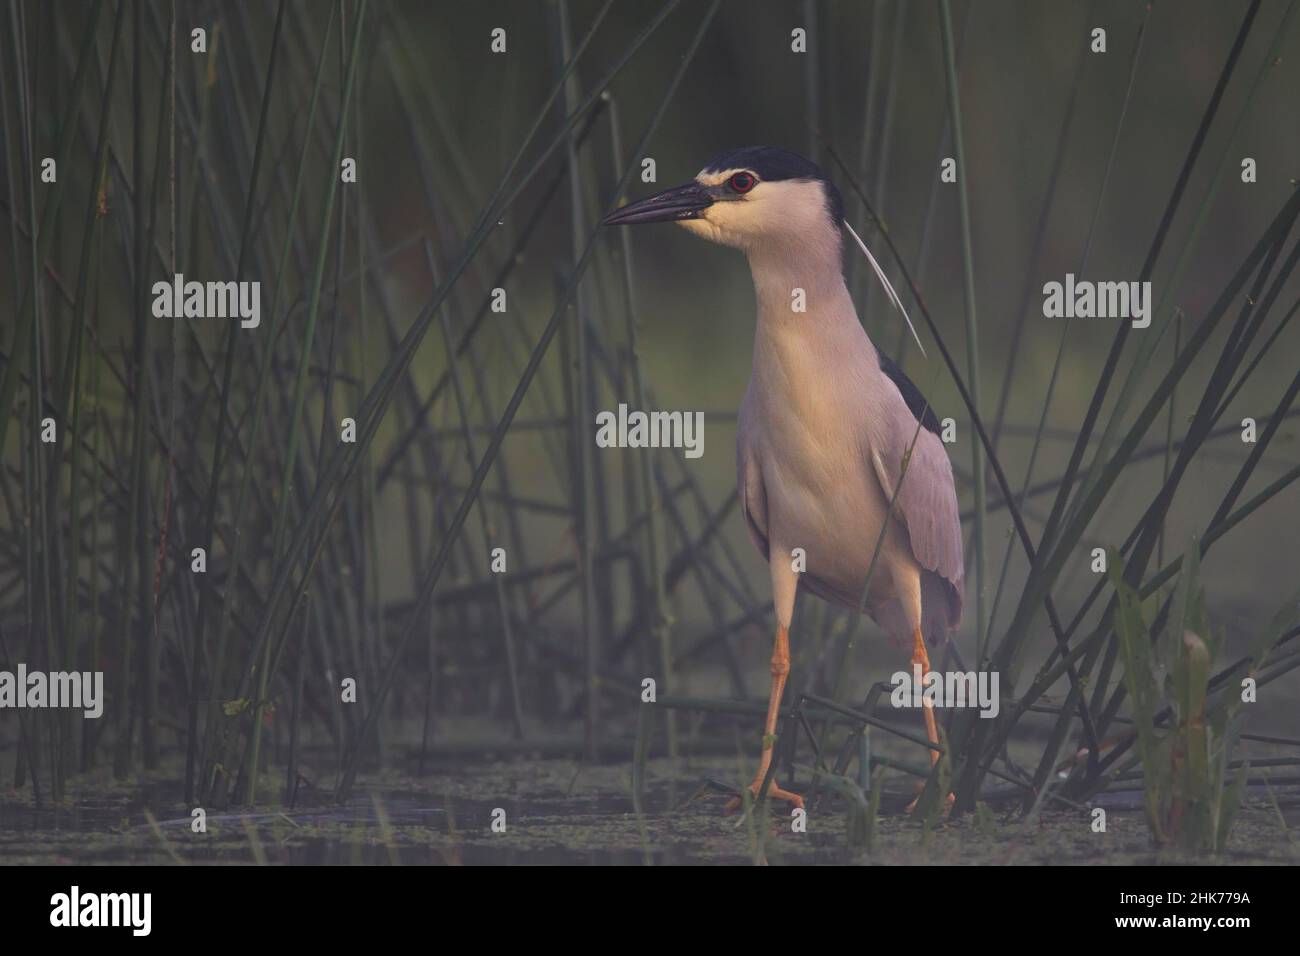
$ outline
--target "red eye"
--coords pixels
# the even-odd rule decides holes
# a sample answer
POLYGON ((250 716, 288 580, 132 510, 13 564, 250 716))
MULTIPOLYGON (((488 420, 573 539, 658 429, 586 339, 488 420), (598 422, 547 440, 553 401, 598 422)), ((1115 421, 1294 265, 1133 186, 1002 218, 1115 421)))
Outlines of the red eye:
POLYGON ((745 172, 738 172, 731 177, 729 181, 730 188, 737 193, 745 193, 751 190, 755 186, 757 181, 755 177, 749 173, 745 172))

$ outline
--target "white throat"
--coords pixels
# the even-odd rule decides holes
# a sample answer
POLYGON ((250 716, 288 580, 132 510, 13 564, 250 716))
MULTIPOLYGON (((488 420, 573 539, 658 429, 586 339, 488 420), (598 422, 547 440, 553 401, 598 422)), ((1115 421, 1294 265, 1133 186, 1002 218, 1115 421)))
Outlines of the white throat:
POLYGON ((841 236, 827 225, 822 228, 797 235, 785 234, 769 234, 745 248, 755 288, 760 326, 796 327, 811 333, 826 331, 828 326, 860 326, 843 274, 841 236))

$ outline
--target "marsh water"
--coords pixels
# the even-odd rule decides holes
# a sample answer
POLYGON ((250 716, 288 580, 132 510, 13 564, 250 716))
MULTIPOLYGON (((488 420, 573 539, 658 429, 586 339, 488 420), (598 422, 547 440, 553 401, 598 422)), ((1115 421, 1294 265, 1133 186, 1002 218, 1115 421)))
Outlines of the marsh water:
MULTIPOLYGON (((1185 863, 1189 858, 1151 845, 1137 790, 1112 790, 1093 803, 1107 810, 1106 832, 1094 832, 1091 813, 1046 809, 1028 825, 1009 807, 943 822, 929 830, 903 811, 909 796, 902 778, 886 786, 870 849, 849 847, 846 812, 838 799, 824 794, 809 803, 806 832, 795 833, 785 807, 773 806, 762 828, 749 816, 723 814, 727 794, 709 782, 733 778, 738 768, 731 759, 651 760, 645 814, 638 816, 632 807, 629 761, 585 764, 570 758, 524 756, 426 767, 426 773, 394 769, 373 774, 345 806, 335 803, 323 781, 302 786, 293 808, 275 802, 249 810, 206 808, 206 833, 194 832, 192 807, 184 806, 173 767, 120 784, 107 770, 78 779, 62 805, 35 809, 29 791, 0 791, 0 861, 5 863, 384 864, 1067 864, 1185 863)), ((1293 786, 1251 787, 1226 852, 1199 862, 1279 864, 1300 863, 1294 830, 1300 819, 1300 792, 1293 786)), ((275 794, 275 783, 268 775, 261 792, 275 794)))

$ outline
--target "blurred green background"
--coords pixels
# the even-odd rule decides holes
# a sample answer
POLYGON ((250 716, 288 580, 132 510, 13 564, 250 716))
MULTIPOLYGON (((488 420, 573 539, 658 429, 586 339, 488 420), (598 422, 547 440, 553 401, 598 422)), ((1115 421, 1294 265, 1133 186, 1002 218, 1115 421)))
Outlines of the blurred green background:
MULTIPOLYGON (((263 281, 263 328, 235 335, 232 416, 244 436, 264 348, 276 349, 267 432, 232 460, 256 477, 247 514, 235 514, 234 477, 222 476, 212 568, 223 568, 231 523, 244 520, 249 549, 236 648, 251 656, 261 600, 280 568, 266 547, 274 504, 291 493, 290 528, 302 514, 337 418, 355 412, 469 236, 540 112, 565 56, 604 7, 594 0, 371 3, 343 142, 359 173, 323 220, 346 59, 357 5, 349 1, 323 48, 331 6, 291 2, 267 114, 267 146, 246 277, 263 281), (288 400, 321 236, 342 242, 330 248, 295 481, 279 486, 288 400), (286 326, 269 345, 270 303, 299 149, 307 142, 302 205, 279 307, 286 326), (312 128, 304 126, 317 54, 325 49, 321 108, 312 128), (506 53, 489 50, 496 28, 506 31, 506 53), (319 369, 338 370, 329 390, 319 369)), ((1020 488, 1064 327, 1042 315, 1042 284, 1077 272, 1095 219, 1086 279, 1135 281, 1248 3, 1244 0, 1044 2, 977 0, 952 4, 970 207, 983 418, 992 423, 1006 393, 998 451, 1013 488, 1020 488), (1090 50, 1096 28, 1105 30, 1105 53, 1090 50)), ((815 159, 842 188, 850 220, 903 291, 902 275, 830 152, 833 147, 879 211, 962 371, 968 359, 957 187, 939 182, 940 161, 952 154, 938 5, 920 0, 723 1, 642 157, 656 160, 657 183, 632 182, 629 199, 690 179, 717 152, 754 143, 785 147, 815 159), (791 51, 793 29, 807 30, 808 53, 791 51)), ((147 281, 169 277, 169 250, 189 279, 233 279, 276 4, 178 3, 176 153, 168 151, 160 103, 170 4, 141 4, 140 40, 102 112, 115 4, 95 32, 86 101, 75 115, 71 166, 60 173, 66 197, 41 283, 45 367, 57 367, 69 338, 85 211, 100 190, 93 160, 101 120, 109 129, 101 269, 96 278, 95 347, 112 370, 129 368, 140 315, 131 297, 134 163, 163 160, 149 197, 161 212, 147 281), (192 55, 185 39, 196 25, 209 30, 209 53, 192 55)), ((449 509, 461 500, 470 472, 450 392, 422 419, 405 406, 407 387, 422 400, 447 371, 447 352, 435 320, 379 430, 311 583, 312 627, 331 634, 332 651, 370 677, 398 660, 396 711, 418 717, 436 673, 438 714, 504 713, 498 626, 487 590, 478 605, 431 615, 440 645, 393 649, 449 509), (447 467, 443 482, 422 472, 427 451, 447 467)), ((118 648, 150 639, 152 553, 171 549, 160 571, 163 627, 153 631, 170 731, 183 738, 198 588, 181 573, 198 534, 216 417, 215 377, 227 330, 217 321, 152 329, 147 399, 138 410, 124 378, 105 373, 100 560, 116 542, 142 562, 127 604, 113 568, 101 578, 103 658, 112 673, 118 648), (147 430, 140 529, 127 528, 126 438, 138 415, 162 423, 179 421, 174 462, 147 430), (173 464, 194 481, 169 483, 173 464)), ((617 75, 570 182, 559 148, 511 204, 449 299, 445 313, 453 333, 463 333, 553 178, 560 187, 508 277, 509 313, 489 314, 473 348, 485 378, 468 402, 479 458, 588 236, 619 197, 607 119, 617 111, 625 157, 656 112, 709 4, 685 0, 617 75)), ((1276 36, 1289 0, 1264 0, 1152 277, 1156 299, 1170 302, 1141 340, 1182 314, 1184 334, 1196 326, 1295 186, 1300 170, 1300 36, 1276 36), (1170 281, 1203 200, 1218 183, 1178 283, 1170 281), (1255 159, 1258 182, 1241 182, 1240 162, 1255 159)), ((734 416, 749 376, 755 301, 744 258, 665 226, 631 233, 636 312, 651 407, 710 412, 703 458, 683 463, 713 509, 734 489, 734 416)), ((89 5, 27 3, 22 37, 4 37, 8 228, 0 234, 6 363, 29 276, 26 163, 53 151, 89 5)), ((572 443, 592 436, 520 427, 565 409, 574 338, 566 323, 502 448, 515 494, 544 506, 522 512, 532 568, 574 557, 572 443)), ((1203 564, 1211 620, 1235 640, 1268 620, 1295 584, 1298 493, 1292 486, 1218 543, 1203 564)), ((1054 593, 1067 616, 1092 584, 1089 550, 1119 544, 1160 487, 1166 431, 1177 442, 1231 324, 1224 320, 1143 443, 1153 453, 1126 469, 1054 593)), ((867 331, 959 428, 952 455, 964 511, 972 508, 970 420, 935 350, 919 355, 851 252, 845 260, 867 331)), ((1060 475, 1116 331, 1113 321, 1077 320, 1071 330, 1033 481, 1060 475)), ((581 654, 579 603, 571 593, 525 638, 526 710, 572 718, 581 710, 571 660, 581 654), (568 654, 562 677, 547 669, 568 654)), ((1178 492, 1165 533, 1167 559, 1203 528, 1249 450, 1232 432, 1202 448, 1178 492)), ((603 19, 562 100, 575 105, 612 69, 661 7, 618 0, 603 19)), ((608 238, 581 286, 581 307, 597 337, 626 359, 620 249, 608 238)), ((1223 425, 1268 415, 1297 368, 1296 329, 1287 329, 1225 414, 1223 425)), ((606 661, 633 675, 641 613, 621 578, 604 583, 625 640, 604 634, 606 661)), ((17 544, 7 554, 6 633, 31 636, 41 613, 17 544)), ((692 579, 671 594, 675 648, 690 647, 714 628, 705 594, 692 579)), ((615 534, 626 528, 623 490, 643 451, 596 452, 615 534)), ((466 524, 440 592, 483 578, 487 560, 476 512, 466 524)), ((767 574, 733 510, 722 529, 750 588, 766 601, 767 574)), ((728 695, 717 654, 683 662, 676 692, 728 695)), ((1250 495, 1299 460, 1296 426, 1288 420, 1245 493, 1250 495)), ((766 675, 771 638, 764 623, 747 626, 736 649, 755 688, 766 675)), ((858 683, 885 678, 905 656, 872 637, 854 669, 858 683)), ((1253 730, 1293 727, 1297 673, 1290 673, 1253 730)), ((989 514, 988 588, 995 586, 1011 528, 1002 509, 989 514)), ((1027 568, 1016 545, 993 636, 1010 620, 1027 568)), ((1174 355, 1172 331, 1140 374, 1137 401, 1145 401, 1174 355)), ((314 717, 356 746, 359 718, 324 700, 314 717)), ((563 102, 544 115, 521 171, 561 129, 563 102)), ((15 427, 2 450, 14 488, 29 463, 15 427)), ((974 578, 967 575, 967 615, 956 642, 971 657, 974 578)), ((55 478, 50 525, 63 534, 65 477, 55 478)), ((90 604, 87 561, 61 594, 90 604)), ((1053 498, 1029 498, 1025 518, 1036 536, 1053 498)), ((836 654, 818 652, 810 687, 834 677, 836 654)), ((26 540, 22 507, 5 511, 11 541, 26 540)), ((670 487, 681 472, 673 450, 655 457, 670 487)), ((497 532, 508 519, 490 496, 478 503, 497 532)), ((1300 281, 1292 275, 1269 322, 1294 303, 1300 281)), ((596 409, 636 400, 600 385, 596 409)), ((709 508, 685 507, 688 531, 704 527, 709 508)), ((682 553, 684 535, 670 532, 667 556, 682 553)), ((314 656, 311 665, 333 682, 339 674, 314 656)), ((1138 350, 1130 345, 1120 365, 1121 381, 1138 350)), ((1041 626, 1033 658, 1052 646, 1041 626)), ((25 384, 14 414, 30 415, 25 384)))
MULTIPOLYGON (((1006 380, 1009 388, 1000 454, 1013 487, 1019 488, 1062 331, 1062 321, 1041 316, 1042 284, 1078 270, 1093 216, 1098 217, 1086 278, 1134 281, 1247 4, 1235 2, 1156 4, 1149 19, 1123 126, 1119 119, 1146 4, 1116 0, 1053 4, 980 0, 954 5, 973 244, 984 414, 992 419, 1006 380), (1055 193, 1036 244, 1054 160, 1072 97, 1074 104, 1055 193), (1030 290, 1019 353, 1007 363, 1026 283, 1030 290), (1102 175, 1118 128, 1113 173, 1099 203, 1102 175), (1090 51, 1092 29, 1106 30, 1107 53, 1090 51)), ((724 2, 648 150, 657 163, 658 185, 633 184, 631 198, 686 180, 720 150, 751 143, 782 146, 815 158, 839 184, 854 222, 901 290, 904 284, 871 223, 813 130, 819 128, 853 169, 885 218, 962 370, 966 364, 957 187, 937 182, 940 158, 950 156, 938 5, 922 2, 728 3, 724 2), (810 54, 791 53, 791 29, 808 29, 810 54)), ((1287 5, 1265 2, 1153 279, 1155 289, 1196 324, 1293 185, 1300 163, 1300 63, 1286 55, 1243 114, 1242 105, 1287 5), (1166 281, 1239 113, 1241 122, 1216 196, 1180 284, 1171 291, 1166 281), (1258 183, 1240 182, 1240 158, 1257 160, 1258 183)), ((741 255, 665 227, 633 231, 643 346, 657 407, 735 411, 748 378, 755 305, 748 270, 741 255)), ((485 197, 544 95, 539 77, 555 74, 553 6, 485 1, 458 10, 406 8, 419 56, 485 197), (509 57, 484 55, 492 28, 508 30, 509 57)), ((1207 560, 1206 580, 1215 621, 1230 629, 1248 629, 1269 617, 1293 580, 1298 501, 1290 490, 1218 545, 1207 560)), ((1039 481, 1060 475, 1115 330, 1111 321, 1079 319, 1072 327, 1035 477, 1039 481)), ((611 86, 630 141, 656 106, 706 4, 688 2, 668 20, 611 86)), ((962 475, 962 507, 969 509, 970 433, 959 397, 945 370, 905 347, 900 320, 874 296, 865 323, 877 345, 897 356, 937 409, 962 424, 951 456, 962 475)), ((1205 522, 1250 447, 1229 436, 1197 459, 1177 498, 1167 533, 1173 551, 1205 522)), ((1130 468, 1091 530, 1095 546, 1117 545, 1159 486, 1162 455, 1130 468)), ((1223 420, 1266 415, 1297 366, 1293 333, 1286 334, 1223 420)), ((578 70, 579 84, 594 82, 648 19, 648 5, 617 3, 578 70)), ((570 222, 560 212, 528 256, 527 282, 516 299, 534 322, 543 320, 554 289, 545 250, 569 248, 570 222)), ((413 159, 400 147, 385 155, 385 178, 372 200, 392 207, 390 242, 422 224, 410 185, 413 159)), ((733 483, 733 427, 710 424, 704 458, 690 465, 719 499, 733 483)), ((1296 429, 1288 423, 1267 456, 1264 482, 1297 460, 1296 429)), ((1002 510, 990 518, 994 581, 1010 526, 1002 510)), ((1093 583, 1083 554, 1064 580, 1077 597, 1093 583)), ((760 585, 765 575, 737 520, 729 528, 760 585)), ((400 122, 377 108, 370 118, 385 139, 401 144, 400 122)), ((1022 552, 1014 548, 1002 620, 1025 572, 1022 552)), ((1153 388, 1173 352, 1169 334, 1142 382, 1153 388)), ((597 202, 610 203, 608 167, 591 162, 597 202)), ((1177 440, 1197 395, 1181 390, 1173 430, 1177 440)), ((580 33, 600 4, 572 3, 573 28, 580 33)), ((1188 381, 1207 375, 1223 333, 1217 333, 1188 381)), ((1051 497, 1032 499, 1025 512, 1036 533, 1051 497)), ((697 602, 681 607, 686 626, 699 622, 697 602)), ((766 640, 753 641, 754 662, 766 661, 766 640)), ((594 321, 619 328, 619 315, 594 313, 594 321)), ((1146 441, 1163 444, 1164 415, 1146 441)))

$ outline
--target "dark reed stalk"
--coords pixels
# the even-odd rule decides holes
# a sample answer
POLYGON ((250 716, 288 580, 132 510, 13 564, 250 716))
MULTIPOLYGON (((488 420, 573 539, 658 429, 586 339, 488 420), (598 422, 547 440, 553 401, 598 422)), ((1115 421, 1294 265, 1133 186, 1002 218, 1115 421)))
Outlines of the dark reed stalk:
MULTIPOLYGON (((993 443, 997 449, 1003 430, 1014 370, 1020 366, 1017 361, 1029 312, 1029 303, 1037 288, 1038 269, 1045 242, 1050 214, 1053 209, 1074 117, 1085 64, 1088 59, 1087 47, 1079 42, 1079 53, 1048 176, 1046 194, 1033 231, 1030 261, 1025 273, 1016 311, 1016 321, 1008 348, 992 433, 993 443)), ((1085 24, 1093 22, 1098 0, 1092 0, 1083 20, 1085 24)), ((1131 91, 1137 56, 1135 48, 1128 90, 1131 91)), ((991 632, 997 603, 996 595, 990 612, 989 627, 991 632)), ((1145 28, 1145 18, 1139 30, 1139 44, 1145 28)), ((1122 111, 1115 138, 1118 142, 1118 131, 1123 125, 1122 111)), ((1097 203, 1105 191, 1104 184, 1109 172, 1109 165, 1097 203)), ((1127 108, 1129 95, 1126 91, 1123 110, 1127 108)))
MULTIPOLYGON (((162 644, 159 628, 159 607, 168 531, 172 514, 172 467, 175 458, 169 453, 165 471, 162 509, 159 519, 159 543, 155 549, 143 548, 140 556, 142 599, 147 610, 142 620, 144 641, 144 662, 141 669, 144 688, 141 725, 142 756, 145 768, 151 770, 157 769, 159 760, 157 733, 160 689, 160 663, 162 644)), ((149 224, 141 245, 141 249, 154 249, 156 237, 160 186, 164 165, 164 147, 168 140, 162 133, 166 126, 171 63, 171 57, 163 57, 163 79, 159 86, 153 173, 149 195, 149 224)), ((153 364, 150 350, 145 353, 146 366, 153 364)), ((142 536, 148 541, 148 514, 142 536)), ((141 279, 141 294, 146 283, 141 279)), ((133 226, 138 229, 142 225, 138 222, 133 226)))
MULTIPOLYGON (((1090 436, 1131 328, 1130 323, 1122 323, 1101 372, 1038 548, 1050 557, 1041 561, 1032 561, 1021 601, 1006 634, 992 658, 995 667, 1006 668, 1026 635, 1034 608, 1049 595, 1050 587, 1074 537, 1058 532, 1064 509, 1090 436)), ((1139 276, 1141 281, 1149 280, 1212 122, 1259 8, 1257 0, 1246 13, 1182 166, 1139 276)), ((989 730, 959 715, 953 734, 959 750, 967 750, 966 734, 974 732, 968 745, 982 751, 989 730)), ((957 799, 963 808, 971 807, 979 776, 975 760, 963 765, 957 777, 957 799)))
MULTIPOLYGON (((514 169, 522 160, 524 150, 541 125, 538 118, 493 198, 489 202, 462 254, 449 273, 448 277, 399 344, 398 348, 362 404, 357 417, 362 423, 355 444, 332 455, 316 491, 305 507, 305 518, 297 527, 286 553, 287 560, 276 570, 257 638, 259 643, 272 626, 275 609, 288 584, 293 563, 306 543, 308 535, 324 508, 329 493, 346 482, 374 435, 390 400, 395 383, 410 364, 436 309, 446 297, 490 232, 493 219, 522 189, 540 167, 540 161, 527 173, 515 180, 514 169), (506 185, 517 181, 516 190, 508 193, 506 185)), ((307 563, 308 574, 322 550, 327 530, 345 499, 336 493, 307 563)), ((670 5, 639 37, 615 66, 605 82, 615 75, 679 0, 670 0, 670 5)), ((580 55, 609 6, 608 2, 578 48, 575 58, 580 55)), ((595 95, 566 120, 566 127, 576 121, 580 112, 590 107, 595 95)), ((558 135, 543 153, 543 160, 563 139, 558 135)), ((558 85, 547 98, 547 109, 554 100, 559 90, 558 85)), ((294 604, 301 600, 303 589, 302 585, 296 590, 294 604)), ((306 572, 301 580, 305 586, 306 572)))
MULTIPOLYGON (((360 0, 354 19, 353 33, 347 59, 335 139, 320 216, 321 233, 311 277, 306 322, 301 337, 301 349, 286 426, 289 438, 284 458, 279 506, 272 528, 270 552, 273 564, 279 561, 288 522, 289 490, 297 460, 299 425, 305 400, 307 371, 319 313, 327 256, 330 245, 328 232, 338 191, 346 128, 346 118, 356 79, 368 0, 360 0)), ((271 643, 267 639, 256 650, 245 673, 257 673, 257 686, 251 718, 251 745, 245 750, 246 758, 242 772, 244 783, 237 798, 244 803, 252 803, 255 795, 256 773, 262 735, 262 712, 270 675, 271 643)), ((267 98, 271 87, 272 67, 268 67, 267 98)), ((281 9, 277 14, 278 21, 283 12, 283 0, 281 9)))
MULTIPOLYGON (((592 540, 595 521, 594 504, 594 477, 591 445, 584 439, 589 424, 593 419, 589 300, 580 282, 573 292, 574 349, 573 388, 570 396, 573 414, 572 431, 573 466, 572 481, 574 534, 580 571, 579 582, 580 624, 583 636, 585 661, 584 756, 593 761, 598 751, 599 697, 597 679, 600 655, 595 606, 596 575, 592 559, 592 540)), ((569 130, 567 137, 567 168, 569 177, 571 252, 575 264, 582 252, 581 234, 586 222, 582 168, 574 130, 569 130)), ((561 66, 572 57, 567 0, 560 0, 556 13, 555 31, 561 66)), ((567 71, 561 103, 566 114, 581 97, 577 67, 567 71)))
MULTIPOLYGON (((500 623, 511 705, 511 713, 516 740, 525 737, 522 706, 519 687, 518 658, 507 597, 502 575, 494 573, 492 577, 500 623)), ((473 435, 469 428, 469 412, 468 403, 454 351, 454 340, 448 315, 444 309, 441 323, 457 409, 461 418, 465 450, 471 469, 479 460, 473 435)), ((485 555, 490 561, 494 543, 494 538, 485 502, 480 500, 477 508, 485 555)))
MULTIPOLYGON (((1134 87, 1143 48, 1147 21, 1145 16, 1138 29, 1129 66, 1127 83, 1121 105, 1077 273, 1083 275, 1088 264, 1107 188, 1117 155, 1120 139, 1134 87)), ((1046 396, 1044 400, 1018 503, 1022 507, 1032 476, 1048 412, 1051 407, 1063 360, 1072 321, 1068 318, 1062 330, 1046 396)), ((1069 715, 1071 708, 1067 706, 1055 726, 1045 752, 1052 754, 1054 759, 1072 722, 1069 715)), ((1081 682, 1071 679, 1071 703, 1077 704, 1086 726, 1091 721, 1089 704, 1083 700, 1081 682)), ((1011 555, 1010 541, 1004 556, 1002 569, 990 614, 990 628, 995 617, 1011 555)), ((1095 770, 1097 755, 1094 743, 1097 738, 1095 729, 1086 733, 1090 744, 1086 747, 1089 770, 1095 770)), ((1040 760, 1040 771, 1051 763, 1046 760, 1040 760)), ((1062 641, 1053 653, 1061 651, 1065 645, 1062 641)), ((1090 660, 1084 673, 1092 673, 1090 660)), ((1064 146, 1065 136, 1063 130, 1060 146, 1064 146)), ((1073 109, 1073 93, 1069 109, 1073 109)))
MULTIPOLYGON (((24 288, 16 314, 19 318, 9 353, 14 360, 6 363, 4 376, 0 383, 0 448, 4 448, 19 378, 17 358, 27 351, 29 338, 33 337, 38 289, 34 279, 31 285, 24 288)), ((79 109, 91 60, 89 53, 94 47, 96 28, 104 0, 96 0, 88 15, 69 96, 67 110, 60 124, 53 153, 57 168, 66 169, 73 146, 73 125, 79 109)), ((54 227, 64 195, 63 183, 56 181, 51 187, 37 227, 34 216, 29 217, 28 233, 33 253, 31 268, 35 272, 48 257, 53 243, 54 227)), ((28 99, 24 70, 18 74, 19 115, 30 125, 31 105, 28 99)), ((124 4, 119 4, 110 55, 109 84, 111 80, 124 12, 124 4)), ((15 22, 10 34, 15 65, 24 62, 19 30, 15 22)), ((19 5, 12 5, 11 17, 18 17, 19 5)), ((34 170, 27 182, 36 182, 34 170)), ((34 193, 28 197, 34 206, 34 193)), ((11 206, 11 217, 17 208, 11 206)))
MULTIPOLYGON (((1094 511, 1127 463, 1132 452, 1163 406, 1169 395, 1213 330, 1218 320, 1239 293, 1247 278, 1264 258, 1269 250, 1282 242, 1300 212, 1300 191, 1283 207, 1239 268, 1214 305, 1192 334, 1183 350, 1165 376, 1097 481, 1093 483, 1089 498, 1078 511, 1080 517, 1063 531, 1062 541, 1076 540, 1082 534, 1089 515, 1094 511)), ((999 719, 998 737, 982 751, 990 755, 996 751, 1028 702, 1042 693, 1040 680, 1034 683, 1035 694, 1026 693, 1005 721, 999 719)), ((1069 663, 1084 650, 1106 635, 1105 620, 1086 641, 1079 642, 1061 659, 1069 663)), ((1045 560, 1052 575, 1057 572, 1065 556, 1058 550, 1045 560)), ((1202 545, 1203 550, 1212 536, 1207 532, 1202 545)), ((983 732, 977 728, 977 736, 983 732)))
MULTIPOLYGON (((449 555, 450 545, 455 539, 509 428, 511 422, 559 326, 560 321, 596 247, 594 232, 586 243, 553 313, 506 408, 488 447, 473 476, 470 487, 457 510, 451 526, 422 583, 419 597, 394 651, 373 704, 368 708, 359 741, 364 742, 373 728, 416 622, 429 602, 432 591, 449 555)), ((681 65, 676 71, 647 128, 632 155, 639 156, 660 122, 677 87, 719 5, 719 0, 714 0, 701 22, 681 65)), ((338 799, 345 800, 355 779, 360 746, 353 748, 338 789, 338 799)), ((635 163, 628 163, 613 194, 621 195, 635 171, 635 163)), ((581 44, 569 66, 581 55, 581 44)))
MULTIPOLYGON (((216 648, 210 666, 207 688, 208 705, 201 752, 195 750, 198 739, 198 698, 190 699, 187 732, 186 787, 187 801, 208 792, 207 766, 216 727, 221 681, 224 674, 227 634, 240 568, 241 521, 252 469, 251 461, 245 467, 235 505, 228 585, 218 608, 216 648), (200 782, 195 779, 196 772, 204 775, 200 782)), ((286 1, 281 0, 272 34, 248 191, 245 203, 236 280, 242 278, 249 250, 257 185, 262 159, 277 55, 286 1)), ((232 322, 226 338, 226 353, 222 376, 221 396, 203 525, 207 552, 211 554, 215 534, 217 502, 222 469, 227 415, 234 361, 235 326, 232 322)), ((268 378, 265 365, 272 351, 276 328, 276 306, 287 248, 297 207, 297 187, 286 229, 286 240, 271 306, 271 331, 252 404, 253 416, 248 447, 256 448, 261 417, 260 388, 268 378)), ((205 580, 201 595, 191 673, 191 686, 198 688, 201 653, 205 638, 205 623, 211 615, 211 602, 215 600, 214 587, 205 580)), ((308 117, 314 112, 320 79, 319 66, 308 117)), ((300 159, 297 181, 302 183, 302 164, 300 159)))
MULTIPOLYGON (((1247 116, 1265 80, 1280 62, 1280 51, 1290 23, 1299 6, 1294 0, 1288 6, 1271 45, 1252 81, 1211 176, 1210 184, 1197 209, 1195 217, 1172 268, 1171 274, 1163 284, 1163 293, 1153 310, 1153 321, 1166 311, 1166 306, 1173 289, 1177 288, 1191 260, 1191 253, 1208 218, 1213 202, 1230 166, 1236 162, 1234 145, 1238 140, 1247 116)), ((1141 337, 1134 363, 1130 366, 1101 438, 1094 452, 1094 461, 1101 461, 1108 452, 1143 378, 1138 370, 1149 364, 1161 338, 1170 325, 1167 321, 1161 323, 1158 335, 1141 337)), ((1080 491, 1080 497, 1086 489, 1086 483, 1080 491)))
MULTIPOLYGON (((980 404, 980 358, 969 203, 967 184, 970 173, 965 161, 962 131, 962 120, 949 0, 939 0, 945 70, 954 148, 957 167, 966 324, 967 380, 972 414, 978 417, 980 404)), ((985 510, 986 492, 982 450, 979 442, 971 442, 975 513, 973 536, 975 592, 976 658, 983 661, 986 641, 985 578, 985 510)))
MULTIPOLYGON (((1257 280, 1220 356, 1206 388, 1186 440, 1180 445, 1179 456, 1171 474, 1162 485, 1160 492, 1135 531, 1141 533, 1126 540, 1124 550, 1129 552, 1127 574, 1135 586, 1139 581, 1163 524, 1163 514, 1167 511, 1182 474, 1209 434, 1217 416, 1210 414, 1217 396, 1227 385, 1232 370, 1244 357, 1244 351, 1263 319, 1281 287, 1279 280, 1260 309, 1253 306, 1261 294, 1264 281, 1280 251, 1280 245, 1274 245, 1266 255, 1257 280), (1241 351, 1234 356, 1239 341, 1241 351), (1253 315, 1253 323, 1246 322, 1253 315)), ((1188 248, 1203 222, 1210 199, 1226 168, 1231 144, 1260 81, 1272 64, 1278 40, 1257 77, 1230 137, 1196 221, 1176 267, 1174 282, 1185 264, 1188 248)), ((1041 760, 1037 778, 1046 779, 1064 736, 1064 727, 1058 723, 1058 729, 1041 760)), ((1121 686, 1104 713, 1112 715, 1124 690, 1121 686)), ((1280 272, 1282 281, 1292 272, 1295 257, 1280 272)), ((1082 482, 1081 495, 1090 489, 1093 472, 1082 482)), ((1143 355, 1148 356, 1154 347, 1154 336, 1152 342, 1144 345, 1143 355)), ((1104 437, 1096 453, 1097 461, 1104 452, 1106 442, 1104 437)), ((1134 380, 1130 371, 1130 380, 1125 385, 1125 391, 1134 380)), ((1108 618, 1113 612, 1113 603, 1106 613, 1108 618)), ((1112 418, 1112 424, 1119 419, 1117 412, 1112 418)), ((1288 9, 1288 18, 1294 10, 1294 6, 1288 9)), ((1146 364, 1141 355, 1138 363, 1146 364)), ((1289 404, 1280 411, 1285 414, 1289 404)))

